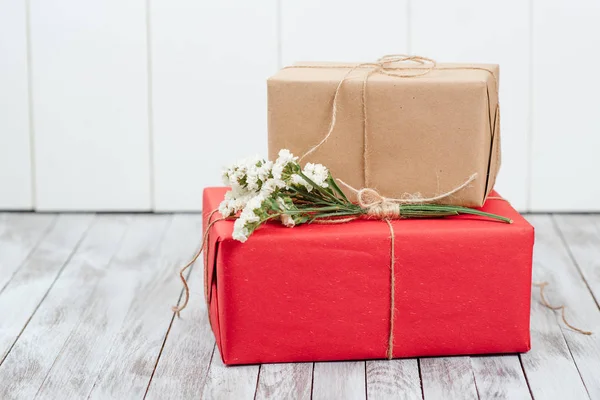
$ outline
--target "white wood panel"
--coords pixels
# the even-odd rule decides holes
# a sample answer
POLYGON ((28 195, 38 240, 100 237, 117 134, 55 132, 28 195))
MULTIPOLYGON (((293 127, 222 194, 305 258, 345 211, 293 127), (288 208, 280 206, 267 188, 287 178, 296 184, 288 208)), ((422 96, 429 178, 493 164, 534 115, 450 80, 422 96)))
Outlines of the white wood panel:
POLYGON ((580 214, 576 215, 558 215, 553 217, 577 265, 582 276, 593 295, 597 304, 600 303, 600 215, 593 215, 580 214))
POLYGON ((366 363, 363 361, 344 361, 342 362, 318 362, 314 364, 313 387, 312 398, 316 400, 342 399, 355 400, 366 400, 367 396, 366 385, 366 363))
MULTIPOLYGON (((600 340, 600 312, 594 298, 566 246, 550 216, 544 215, 528 216, 536 231, 536 242, 534 256, 533 278, 535 282, 545 281, 549 283, 545 294, 548 302, 553 305, 566 305, 566 319, 574 326, 593 332, 593 335, 584 335, 569 328, 562 322, 559 312, 549 310, 541 305, 539 291, 533 296, 535 306, 545 311, 532 318, 532 349, 535 350, 521 356, 525 366, 526 358, 532 372, 525 369, 534 398, 544 398, 549 396, 540 395, 537 390, 552 394, 557 398, 567 398, 571 392, 571 398, 583 398, 576 395, 576 388, 572 389, 568 386, 580 386, 582 395, 586 391, 592 399, 600 398, 600 340), (575 361, 576 368, 568 368, 570 358, 575 361), (553 322, 558 326, 559 330, 550 326, 553 322), (546 317, 546 323, 541 323, 544 313, 546 317), (548 362, 539 361, 547 356, 548 362), (553 385, 544 381, 554 380, 553 385)), ((534 308, 532 314, 537 314, 534 308)))
POLYGON ((425 400, 448 399, 479 399, 479 397, 469 357, 440 357, 424 358, 420 359, 423 396, 425 400))
POLYGON ((600 89, 600 76, 594 71, 600 60, 600 24, 600 2, 593 0, 533 0, 533 101, 532 208, 538 211, 550 210, 557 211, 600 211, 598 176, 600 161, 597 150, 600 145, 600 120, 598 116, 598 93, 600 89))
MULTIPOLYGON (((78 301, 85 301, 82 314, 78 316, 78 321, 64 342, 39 388, 39 399, 86 399, 96 396, 91 390, 98 390, 103 378, 104 366, 110 364, 115 358, 109 358, 111 348, 116 345, 123 345, 124 339, 120 334, 121 330, 130 321, 133 310, 138 310, 138 315, 161 312, 157 308, 139 309, 138 301, 143 295, 148 280, 156 277, 157 265, 162 261, 160 251, 165 232, 171 220, 171 216, 140 215, 133 218, 122 240, 118 250, 104 270, 90 286, 91 295, 86 299, 79 298, 78 301)), ((121 385, 129 385, 133 383, 130 376, 123 375, 115 381, 115 396, 104 397, 117 399, 130 398, 142 398, 134 393, 125 398, 119 391, 121 385)), ((144 337, 139 335, 140 342, 128 348, 127 354, 131 356, 131 361, 135 363, 134 353, 141 349, 144 344, 144 337)), ((143 369, 130 367, 129 372, 133 374, 139 371, 138 380, 143 377, 143 369)), ((162 332, 166 331, 166 326, 161 326, 157 331, 162 332)), ((40 368, 44 365, 35 365, 40 368)))
POLYGON ((490 399, 509 399, 514 400, 521 399, 525 400, 532 399, 518 355, 498 355, 496 356, 478 356, 470 358, 477 389, 478 398, 483 400, 490 399))
POLYGON ((226 165, 240 158, 255 154, 266 155, 267 142, 266 123, 266 79, 277 70, 277 0, 266 0, 258 4, 242 0, 202 2, 191 0, 174 2, 166 0, 152 0, 151 5, 151 48, 154 169, 156 210, 200 210, 203 187, 220 184, 220 170, 226 165))
POLYGON ((375 360, 366 362, 366 372, 367 398, 373 400, 397 399, 400 400, 421 400, 422 396, 421 381, 419 373, 418 359, 398 359, 396 360, 375 360))
POLYGON ((279 363, 275 364, 265 364, 261 365, 255 400, 268 400, 286 399, 307 400, 311 399, 313 371, 314 363, 279 363))
MULTIPOLYGON (((5 386, 0 385, 0 398, 33 398, 40 387, 68 339, 74 331, 91 300, 96 284, 106 272, 106 267, 117 248, 126 229, 128 216, 97 216, 75 252, 70 258, 29 321, 0 367, 0 382, 11 382, 5 386)), ((61 398, 68 398, 69 390, 67 385, 61 385, 61 398)), ((52 398, 51 393, 44 391, 41 398, 52 398)), ((38 277, 33 275, 34 282, 38 277)))
MULTIPOLYGON (((145 398, 158 400, 167 399, 192 399, 201 394, 206 382, 208 370, 213 356, 219 357, 218 350, 215 355, 215 342, 208 318, 207 308, 204 299, 199 295, 204 292, 202 264, 198 262, 191 270, 188 276, 190 291, 193 296, 187 308, 182 313, 182 318, 173 318, 166 335, 165 342, 145 398)), ((201 221, 198 221, 199 225, 194 232, 187 230, 186 235, 200 242, 201 230, 201 221)), ((176 305, 176 297, 171 302, 176 305)))
POLYGON ((510 0, 500 2, 491 0, 422 0, 411 2, 411 15, 410 49, 412 53, 433 58, 441 62, 471 62, 496 63, 500 65, 500 86, 502 149, 502 165, 496 187, 499 192, 508 199, 519 210, 527 210, 529 162, 530 64, 529 27, 530 15, 528 1, 510 0))
MULTIPOLYGON (((201 240, 202 224, 202 215, 175 215, 169 226, 154 261, 146 264, 141 270, 141 276, 137 280, 139 288, 115 342, 107 353, 106 359, 92 390, 89 399, 103 399, 112 398, 119 399, 144 397, 169 333, 169 326, 173 323, 174 314, 167 304, 175 304, 181 293, 181 281, 176 280, 176 271, 184 265, 195 252, 201 240)), ((183 394, 176 396, 172 390, 172 396, 182 398, 183 394)), ((200 302, 199 296, 193 300, 200 302)))
POLYGON ((55 215, 45 214, 32 214, 6 213, 0 215, 0 293, 15 275, 29 255, 43 242, 45 234, 56 220, 55 215))
POLYGON ((407 33, 408 29, 407 10, 407 0, 374 0, 369 2, 334 0, 325 2, 317 0, 296 1, 292 0, 281 0, 281 57, 282 65, 287 65, 299 61, 373 61, 384 55, 394 53, 403 53, 407 51, 407 33))
MULTIPOLYGON (((59 276, 91 224, 93 215, 61 215, 42 241, 28 257, 0 293, 0 361, 4 359, 31 319, 59 276)), ((0 398, 7 397, 0 394, 0 398)))
POLYGON ((243 365, 232 367, 224 365, 219 354, 219 350, 215 347, 204 388, 200 398, 204 399, 225 400, 233 399, 240 400, 251 400, 255 398, 260 365, 243 365))
POLYGON ((36 207, 41 210, 149 210, 151 204, 148 118, 146 16, 145 0, 82 1, 78 0, 31 1, 30 5, 35 162, 36 170, 36 207))
POLYGON ((0 0, 0 209, 29 209, 33 207, 31 175, 29 109, 27 51, 26 2, 22 0, 0 0))

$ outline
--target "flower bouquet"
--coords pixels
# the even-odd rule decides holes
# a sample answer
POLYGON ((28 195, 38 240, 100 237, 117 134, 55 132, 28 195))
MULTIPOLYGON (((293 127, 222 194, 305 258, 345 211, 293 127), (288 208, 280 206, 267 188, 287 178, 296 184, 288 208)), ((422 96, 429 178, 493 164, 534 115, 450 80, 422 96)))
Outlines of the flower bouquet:
POLYGON ((233 238, 244 243, 259 226, 271 220, 278 220, 287 227, 308 223, 340 223, 361 218, 395 219, 404 218, 435 218, 468 214, 486 217, 508 223, 513 222, 508 218, 466 207, 424 203, 417 197, 410 201, 400 201, 384 198, 371 189, 360 189, 358 204, 351 202, 340 188, 326 167, 320 164, 307 163, 303 168, 289 150, 284 149, 279 152, 277 160, 269 161, 257 157, 241 160, 223 171, 223 183, 231 188, 220 205, 219 211, 224 218, 237 216, 234 226, 233 238))

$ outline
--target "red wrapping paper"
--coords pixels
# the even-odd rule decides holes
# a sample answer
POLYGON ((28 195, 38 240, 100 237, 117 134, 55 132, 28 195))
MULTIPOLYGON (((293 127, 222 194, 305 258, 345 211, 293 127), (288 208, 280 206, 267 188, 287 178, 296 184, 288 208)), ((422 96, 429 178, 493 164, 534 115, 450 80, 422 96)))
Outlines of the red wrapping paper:
MULTIPOLYGON (((232 239, 233 221, 218 222, 211 229, 205 268, 210 300, 209 316, 223 362, 227 364, 372 359, 386 358, 390 325, 390 229, 384 221, 360 220, 337 225, 304 225, 288 229, 275 222, 261 227, 244 244, 232 239)), ((482 210, 513 218, 514 224, 507 224, 473 216, 392 221, 395 235, 395 263, 394 358, 422 356, 524 352, 530 349, 529 327, 532 257, 534 228, 504 200, 488 200, 482 210)), ((209 188, 204 191, 203 208, 206 228, 208 214, 219 205, 227 188, 209 188)))

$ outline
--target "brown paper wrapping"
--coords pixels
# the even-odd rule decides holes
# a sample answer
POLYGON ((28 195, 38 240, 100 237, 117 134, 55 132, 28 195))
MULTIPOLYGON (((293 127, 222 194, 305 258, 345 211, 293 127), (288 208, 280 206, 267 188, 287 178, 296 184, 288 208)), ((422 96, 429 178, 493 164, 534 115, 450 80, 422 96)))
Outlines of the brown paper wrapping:
MULTIPOLYGON (((375 72, 368 78, 366 96, 366 126, 363 112, 362 93, 364 78, 370 66, 359 67, 344 80, 338 95, 337 118, 334 131, 326 142, 302 161, 320 163, 329 167, 333 176, 358 189, 368 187, 377 190, 382 196, 396 198, 412 195, 431 197, 450 191, 465 182, 472 174, 477 173, 477 179, 464 189, 445 199, 440 203, 474 207, 480 207, 493 187, 500 164, 500 139, 498 97, 498 66, 483 64, 439 64, 428 73, 417 77, 398 77, 375 72)), ((268 80, 268 109, 269 159, 276 159, 279 149, 286 148, 296 155, 302 155, 320 142, 327 133, 331 121, 333 96, 338 85, 351 68, 346 64, 324 63, 303 63, 282 70, 268 80)))

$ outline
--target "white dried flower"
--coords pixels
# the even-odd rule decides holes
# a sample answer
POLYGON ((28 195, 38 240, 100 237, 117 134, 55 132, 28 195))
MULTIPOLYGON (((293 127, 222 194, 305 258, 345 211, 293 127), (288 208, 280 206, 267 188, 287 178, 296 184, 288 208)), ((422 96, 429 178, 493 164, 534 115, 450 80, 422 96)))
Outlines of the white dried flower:
POLYGON ((243 209, 251 198, 254 197, 252 194, 240 194, 233 190, 231 190, 225 193, 224 199, 219 206, 219 213, 225 218, 235 214, 243 209))
MULTIPOLYGON (((292 216, 291 216, 287 214, 280 214, 280 219, 283 225, 287 227, 294 227, 296 223, 295 222, 292 216)), ((290 209, 288 205, 285 202, 283 198, 279 197, 278 197, 276 201, 281 211, 285 211, 290 209)))
POLYGON ((263 184, 261 189, 260 194, 264 196, 264 197, 268 197, 272 195, 275 190, 280 189, 286 187, 286 183, 282 180, 273 178, 274 179, 269 179, 265 182, 263 184))
POLYGON ((249 229, 246 228, 242 226, 239 226, 238 224, 240 220, 239 219, 235 221, 234 226, 232 237, 235 240, 237 240, 243 243, 247 240, 250 233, 249 229))
POLYGON ((257 190, 258 179, 259 177, 257 165, 264 165, 266 162, 259 156, 252 157, 240 160, 231 166, 222 173, 222 179, 224 184, 231 187, 236 193, 243 194, 248 191, 252 192, 257 190))
POLYGON ((286 164, 290 162, 296 161, 298 157, 294 157, 292 153, 287 149, 281 149, 278 154, 278 158, 277 161, 283 164, 286 164))
POLYGON ((280 217, 282 224, 287 227, 293 227, 295 226, 295 222, 293 218, 290 215, 286 214, 282 214, 280 217))
POLYGON ((305 175, 316 184, 322 188, 326 188, 330 185, 326 182, 329 176, 329 172, 327 168, 321 164, 307 163, 303 170, 304 175, 305 175))
POLYGON ((252 231, 248 225, 255 223, 260 222, 260 217, 256 215, 255 211, 261 208, 265 198, 263 195, 258 195, 253 197, 248 201, 239 217, 234 224, 234 229, 232 235, 233 239, 245 242, 252 231))
POLYGON ((291 177, 291 183, 297 185, 302 186, 306 188, 308 192, 311 192, 313 188, 306 180, 299 175, 294 173, 291 177))
POLYGON ((298 157, 294 157, 290 151, 286 149, 282 149, 278 154, 278 157, 272 167, 272 175, 274 179, 278 180, 282 180, 283 171, 288 164, 296 161, 298 157))

